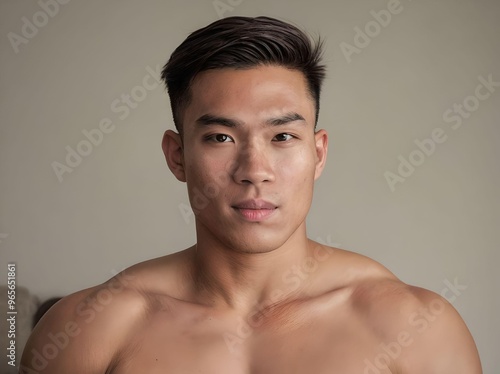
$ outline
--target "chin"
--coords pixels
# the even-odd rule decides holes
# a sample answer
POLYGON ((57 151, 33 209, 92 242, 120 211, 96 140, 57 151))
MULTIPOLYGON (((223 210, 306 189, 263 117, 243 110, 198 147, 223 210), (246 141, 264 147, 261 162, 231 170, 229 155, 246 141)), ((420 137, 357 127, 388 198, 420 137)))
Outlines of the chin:
POLYGON ((227 247, 235 252, 240 253, 254 254, 261 253, 269 253, 281 247, 286 243, 288 236, 282 235, 278 235, 274 230, 271 232, 257 232, 247 233, 247 235, 241 235, 241 231, 237 237, 226 238, 223 242, 227 247))
POLYGON ((246 253, 250 254, 267 253, 277 250, 287 243, 290 239, 294 237, 300 224, 288 221, 272 224, 262 223, 264 224, 232 221, 211 221, 206 217, 197 221, 198 225, 199 233, 204 233, 198 238, 201 239, 206 235, 214 239, 229 250, 236 253, 246 253))
POLYGON ((231 246, 230 248, 233 252, 237 253, 248 254, 261 254, 268 253, 272 252, 277 249, 277 247, 271 246, 257 246, 253 245, 249 246, 244 245, 241 245, 237 246, 231 246))

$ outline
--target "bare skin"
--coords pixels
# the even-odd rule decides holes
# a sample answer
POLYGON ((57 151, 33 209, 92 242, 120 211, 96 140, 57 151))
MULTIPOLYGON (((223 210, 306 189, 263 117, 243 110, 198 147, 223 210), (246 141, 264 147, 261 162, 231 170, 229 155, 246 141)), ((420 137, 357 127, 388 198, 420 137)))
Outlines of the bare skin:
POLYGON ((481 368, 475 344, 466 326, 454 308, 442 297, 430 291, 406 285, 381 265, 363 256, 337 248, 328 247, 307 239, 305 219, 311 203, 314 181, 321 175, 327 155, 327 136, 324 130, 314 131, 314 106, 301 73, 276 66, 266 66, 243 70, 218 70, 201 73, 193 82, 191 102, 185 111, 183 136, 167 130, 163 140, 163 148, 169 168, 180 181, 186 182, 196 219, 197 244, 185 250, 133 266, 104 284, 70 295, 55 305, 36 327, 23 354, 21 373, 81 374, 190 373, 222 374, 329 373, 480 374, 481 368))

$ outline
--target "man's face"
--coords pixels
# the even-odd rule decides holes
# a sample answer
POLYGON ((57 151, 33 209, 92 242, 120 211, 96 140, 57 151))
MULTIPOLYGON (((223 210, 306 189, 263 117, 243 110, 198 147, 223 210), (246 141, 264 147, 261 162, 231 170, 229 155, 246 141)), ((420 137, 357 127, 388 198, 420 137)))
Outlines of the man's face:
POLYGON ((179 180, 186 181, 191 204, 196 216, 198 240, 212 239, 236 251, 243 252, 267 252, 282 246, 291 236, 305 234, 305 219, 311 203, 314 181, 321 174, 326 156, 327 140, 325 131, 314 132, 315 105, 307 90, 306 80, 301 72, 276 66, 263 66, 244 70, 224 69, 206 71, 196 76, 191 88, 192 99, 185 111, 183 119, 183 141, 173 133, 165 136, 164 147, 168 162, 170 154, 175 153, 176 162, 169 161, 169 166, 179 180))

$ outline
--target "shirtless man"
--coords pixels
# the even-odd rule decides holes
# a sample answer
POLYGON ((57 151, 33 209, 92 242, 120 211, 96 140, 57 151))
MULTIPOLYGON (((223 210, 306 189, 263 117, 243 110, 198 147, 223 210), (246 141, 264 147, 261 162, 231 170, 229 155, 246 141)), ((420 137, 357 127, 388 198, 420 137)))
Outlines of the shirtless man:
POLYGON ((197 244, 180 252, 137 264, 104 284, 72 294, 55 305, 36 327, 23 353, 21 373, 80 374, 195 374, 274 374, 278 373, 321 374, 480 374, 481 367, 474 341, 460 316, 444 298, 427 290, 404 284, 383 266, 364 256, 319 244, 307 238, 305 219, 311 204, 314 183, 324 168, 327 152, 327 133, 316 128, 324 69, 320 62, 321 42, 314 45, 307 36, 293 26, 274 19, 233 17, 220 20, 190 35, 173 53, 162 74, 168 88, 177 131, 166 131, 162 144, 168 166, 177 179, 186 183, 196 220, 197 244))

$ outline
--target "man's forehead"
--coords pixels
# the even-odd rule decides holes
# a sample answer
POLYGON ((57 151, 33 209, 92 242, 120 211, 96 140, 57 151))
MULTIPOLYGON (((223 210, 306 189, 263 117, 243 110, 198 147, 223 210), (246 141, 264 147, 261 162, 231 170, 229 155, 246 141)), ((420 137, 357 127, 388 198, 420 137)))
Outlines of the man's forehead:
POLYGON ((262 121, 285 116, 291 113, 295 113, 310 121, 310 116, 314 116, 314 102, 307 87, 307 82, 303 74, 299 71, 277 66, 261 66, 247 69, 221 69, 205 71, 199 74, 195 79, 191 87, 191 98, 190 103, 186 110, 187 119, 192 123, 202 116, 209 114, 224 117, 231 117, 236 112, 243 117, 258 116, 262 121))

